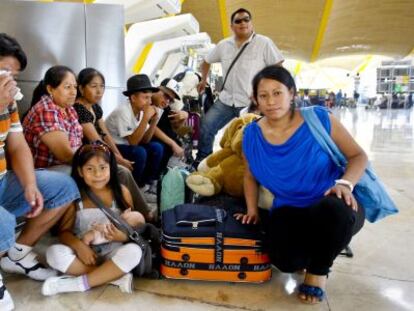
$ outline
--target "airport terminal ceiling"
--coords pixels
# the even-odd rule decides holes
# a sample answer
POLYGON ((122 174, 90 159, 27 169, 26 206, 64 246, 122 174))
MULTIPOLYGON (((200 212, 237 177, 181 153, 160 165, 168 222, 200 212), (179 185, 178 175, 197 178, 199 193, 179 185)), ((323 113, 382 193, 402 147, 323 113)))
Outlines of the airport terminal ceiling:
MULTIPOLYGON (((254 25, 256 31, 268 36, 274 40, 287 58, 292 58, 305 61, 314 61, 332 57, 354 54, 372 54, 389 56, 395 58, 403 58, 412 52, 414 48, 414 0, 309 0, 305 1, 301 0, 225 0, 225 7, 228 15, 240 7, 244 7, 252 12, 254 25), (322 23, 326 21, 326 28, 319 34, 322 23), (321 40, 320 48, 314 46, 318 38, 321 40)), ((218 1, 184 0, 182 9, 183 13, 191 12, 199 21, 201 30, 209 33, 214 43, 223 38, 218 1)))
MULTIPOLYGON (((256 31, 273 39, 286 57, 309 62, 338 56, 351 55, 382 55, 397 58, 403 58, 414 52, 414 0, 408 0, 265 0, 176 0, 182 2, 182 9, 181 14, 192 13, 200 24, 200 30, 209 34, 213 42, 217 42, 223 38, 223 32, 231 33, 228 27, 229 14, 242 6, 252 12, 256 31), (220 13, 223 7, 226 13, 226 18, 222 19, 220 13), (222 25, 224 20, 224 30, 222 25)), ((85 2, 90 3, 109 2, 130 5, 143 0, 115 0, 111 1, 77 0, 59 0, 67 2, 85 2)))

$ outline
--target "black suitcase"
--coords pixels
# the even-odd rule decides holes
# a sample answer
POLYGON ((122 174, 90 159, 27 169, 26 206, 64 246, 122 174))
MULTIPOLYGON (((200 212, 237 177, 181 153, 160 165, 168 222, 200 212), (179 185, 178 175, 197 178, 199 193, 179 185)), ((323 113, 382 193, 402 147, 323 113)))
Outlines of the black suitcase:
POLYGON ((161 274, 168 278, 219 281, 242 282, 263 282, 271 279, 271 268, 268 255, 263 250, 262 240, 263 236, 258 226, 250 225, 243 225, 234 218, 232 214, 223 209, 212 206, 191 204, 183 204, 163 212, 162 217, 161 270, 161 274))

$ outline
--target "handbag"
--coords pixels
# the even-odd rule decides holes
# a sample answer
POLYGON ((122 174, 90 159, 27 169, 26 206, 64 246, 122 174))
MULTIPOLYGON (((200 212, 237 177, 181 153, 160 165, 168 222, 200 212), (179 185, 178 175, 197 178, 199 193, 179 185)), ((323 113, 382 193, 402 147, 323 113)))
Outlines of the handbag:
POLYGON ((142 249, 142 256, 139 264, 131 271, 134 275, 139 277, 143 276, 151 278, 159 278, 158 270, 155 267, 159 260, 156 250, 160 249, 160 238, 159 230, 151 224, 146 223, 146 224, 138 229, 134 229, 119 216, 110 209, 106 208, 101 200, 94 193, 87 189, 86 194, 90 199, 105 215, 117 228, 128 236, 130 240, 136 243, 142 249))
MULTIPOLYGON (((383 184, 375 173, 369 161, 368 164, 362 176, 354 188, 353 193, 357 201, 365 210, 366 219, 370 222, 375 222, 389 215, 397 213, 399 211, 393 201, 387 192, 383 184)), ((324 151, 328 153, 333 162, 345 172, 347 161, 346 159, 322 124, 319 118, 316 114, 313 107, 305 107, 300 110, 301 114, 308 126, 311 132, 324 151)))

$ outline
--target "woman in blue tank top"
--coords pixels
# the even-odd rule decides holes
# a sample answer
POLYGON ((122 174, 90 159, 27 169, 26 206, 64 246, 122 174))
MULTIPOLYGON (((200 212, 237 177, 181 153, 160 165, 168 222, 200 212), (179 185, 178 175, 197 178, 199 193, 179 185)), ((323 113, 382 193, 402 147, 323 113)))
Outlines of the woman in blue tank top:
POLYGON ((312 135, 299 110, 295 110, 293 98, 296 92, 295 82, 287 70, 278 66, 269 66, 260 71, 253 80, 253 97, 263 117, 245 128, 243 140, 243 152, 247 163, 244 179, 244 186, 248 213, 235 215, 244 223, 257 223, 259 219, 257 203, 258 195, 258 184, 263 185, 275 195, 273 206, 263 223, 267 224, 267 235, 270 255, 272 262, 279 270, 289 273, 306 269, 305 281, 299 288, 299 297, 303 302, 316 303, 324 298, 327 275, 334 260, 343 248, 348 245, 353 235, 362 227, 364 219, 364 210, 357 203, 352 193, 353 187, 361 177, 367 164, 367 156, 338 120, 321 107, 314 108, 317 115, 327 131, 348 160, 348 165, 345 173, 338 168, 312 135))

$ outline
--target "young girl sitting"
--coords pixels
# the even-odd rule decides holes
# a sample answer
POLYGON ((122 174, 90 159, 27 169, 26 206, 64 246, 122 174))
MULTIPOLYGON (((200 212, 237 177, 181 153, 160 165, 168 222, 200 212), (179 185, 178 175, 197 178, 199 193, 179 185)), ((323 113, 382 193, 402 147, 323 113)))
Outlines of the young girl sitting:
MULTIPOLYGON (((85 192, 91 191, 101 200, 106 207, 111 209, 118 214, 132 206, 132 198, 127 188, 121 185, 117 178, 117 168, 115 156, 107 146, 98 142, 84 145, 78 149, 73 159, 72 176, 75 180, 81 192, 81 200, 65 214, 60 224, 59 233, 59 238, 62 244, 53 245, 49 247, 46 253, 47 261, 51 267, 67 275, 49 278, 43 283, 42 294, 47 296, 59 293, 84 291, 103 284, 109 283, 119 286, 122 292, 132 293, 132 275, 130 271, 139 264, 142 254, 141 248, 136 243, 127 243, 128 237, 112 224, 107 226, 104 236, 108 243, 90 246, 82 241, 83 236, 92 229, 94 224, 106 222, 106 216, 89 198, 85 192)), ((142 225, 145 219, 140 214, 142 225)))

